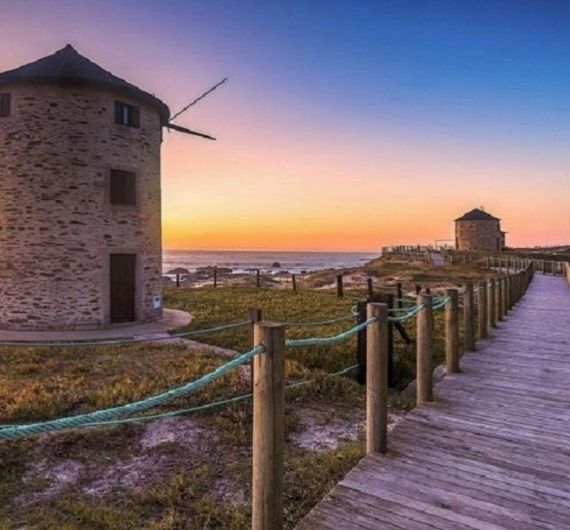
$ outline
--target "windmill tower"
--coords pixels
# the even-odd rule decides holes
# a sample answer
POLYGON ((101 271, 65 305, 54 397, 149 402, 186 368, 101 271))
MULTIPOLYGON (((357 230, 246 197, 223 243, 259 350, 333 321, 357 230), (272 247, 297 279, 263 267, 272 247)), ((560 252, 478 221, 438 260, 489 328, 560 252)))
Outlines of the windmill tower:
POLYGON ((455 219, 456 247, 459 250, 472 251, 482 251, 503 250, 505 246, 505 240, 506 232, 501 230, 501 220, 488 213, 482 208, 476 208, 455 219))
POLYGON ((98 66, 69 46, 34 62, 0 74, 0 329, 31 330, 95 329, 125 322, 158 320, 162 313, 160 153, 163 127, 212 138, 170 123, 170 110, 164 102, 98 66))

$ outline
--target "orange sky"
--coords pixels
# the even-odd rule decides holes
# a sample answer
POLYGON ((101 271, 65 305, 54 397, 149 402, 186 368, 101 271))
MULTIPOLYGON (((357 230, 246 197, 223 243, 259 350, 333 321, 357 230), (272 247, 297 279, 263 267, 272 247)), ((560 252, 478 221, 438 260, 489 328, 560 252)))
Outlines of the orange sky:
POLYGON ((567 54, 568 33, 556 23, 565 18, 545 10, 525 17, 511 10, 492 12, 450 6, 435 13, 418 5, 413 9, 386 3, 381 10, 374 3, 350 6, 336 3, 329 13, 316 3, 280 4, 218 1, 214 3, 172 1, 168 3, 100 0, 82 3, 65 0, 45 2, 4 0, 0 29, 0 71, 28 62, 70 43, 100 65, 165 100, 175 112, 221 77, 229 76, 229 82, 176 121, 180 124, 215 135, 217 143, 174 133, 166 134, 162 154, 163 224, 164 248, 323 250, 374 250, 391 243, 428 243, 453 236, 453 219, 479 205, 501 219, 510 245, 558 244, 569 241, 568 174, 570 166, 570 69, 567 54))
MULTIPOLYGON (((515 160, 481 160, 468 147, 448 144, 442 139, 414 137, 395 130, 397 137, 405 136, 405 140, 355 138, 344 140, 331 131, 300 133, 293 138, 282 136, 278 119, 251 115, 243 118, 244 134, 223 123, 225 117, 204 109, 211 131, 222 130, 222 139, 217 144, 173 135, 167 136, 164 151, 164 235, 166 248, 323 249, 376 249, 385 244, 402 243, 429 243, 436 239, 453 238, 453 219, 472 208, 481 206, 502 219, 510 244, 552 244, 568 241, 569 214, 561 198, 566 192, 564 172, 556 167, 551 168, 552 181, 546 183, 536 167, 518 167, 515 160), (257 125, 264 132, 255 138, 247 133, 248 128, 254 131, 257 125)), ((541 169, 546 170, 545 161, 539 161, 541 169)), ((217 105, 227 97, 220 94, 217 105)))

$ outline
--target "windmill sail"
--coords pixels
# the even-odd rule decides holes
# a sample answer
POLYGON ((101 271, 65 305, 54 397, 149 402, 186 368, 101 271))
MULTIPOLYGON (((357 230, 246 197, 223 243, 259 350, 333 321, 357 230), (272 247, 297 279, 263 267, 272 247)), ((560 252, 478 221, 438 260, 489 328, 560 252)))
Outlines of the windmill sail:
POLYGON ((202 133, 177 125, 170 123, 169 123, 165 126, 169 129, 184 133, 201 137, 207 139, 211 140, 215 140, 217 139, 209 135, 202 133))
POLYGON ((175 114, 170 118, 171 122, 185 112, 191 107, 207 96, 209 94, 215 90, 220 86, 225 83, 228 79, 228 77, 226 77, 220 81, 213 86, 201 95, 195 99, 175 114))

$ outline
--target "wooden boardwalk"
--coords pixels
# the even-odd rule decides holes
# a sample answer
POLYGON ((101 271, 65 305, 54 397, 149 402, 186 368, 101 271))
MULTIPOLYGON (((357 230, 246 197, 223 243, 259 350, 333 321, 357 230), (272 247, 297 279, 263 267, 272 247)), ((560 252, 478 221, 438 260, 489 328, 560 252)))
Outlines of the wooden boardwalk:
POLYGON ((527 293, 488 341, 479 343, 477 351, 467 354, 462 360, 462 373, 449 375, 436 388, 436 402, 412 410, 390 435, 388 455, 367 455, 312 511, 297 527, 304 530, 403 529, 570 529, 570 291, 564 279, 536 274, 527 293))

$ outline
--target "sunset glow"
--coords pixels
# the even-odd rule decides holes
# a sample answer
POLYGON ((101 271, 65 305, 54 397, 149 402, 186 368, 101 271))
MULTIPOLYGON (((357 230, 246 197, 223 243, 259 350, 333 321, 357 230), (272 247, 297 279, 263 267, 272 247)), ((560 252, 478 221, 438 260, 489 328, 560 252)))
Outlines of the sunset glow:
POLYGON ((570 161, 570 76, 568 19, 570 6, 565 3, 488 2, 484 4, 443 2, 437 11, 430 2, 361 2, 358 7, 336 2, 214 2, 90 1, 4 1, 0 28, 0 72, 37 59, 71 42, 79 51, 111 71, 163 99, 174 113, 226 74, 230 81, 175 122, 217 136, 217 142, 166 132, 163 148, 163 226, 164 248, 324 250, 374 250, 393 243, 426 243, 453 237, 453 219, 479 205, 501 218, 510 245, 558 244, 570 240, 568 189, 570 161))

